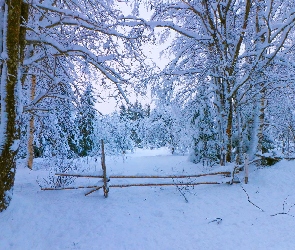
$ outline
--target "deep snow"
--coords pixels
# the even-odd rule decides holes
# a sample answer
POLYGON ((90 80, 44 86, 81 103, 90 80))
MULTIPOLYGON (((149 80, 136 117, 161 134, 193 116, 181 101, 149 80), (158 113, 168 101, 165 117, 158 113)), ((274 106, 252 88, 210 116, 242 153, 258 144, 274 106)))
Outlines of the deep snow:
MULTIPOLYGON (((48 176, 48 171, 42 169, 29 171, 20 160, 18 165, 13 199, 9 208, 0 215, 0 250, 18 249, 22 250, 37 249, 43 250, 52 249, 179 249, 254 249, 295 249, 295 206, 291 207, 295 202, 295 170, 293 161, 283 161, 271 167, 258 168, 250 165, 249 184, 241 184, 202 185, 181 190, 188 200, 188 204, 175 186, 161 187, 146 187, 112 188, 107 199, 103 197, 102 191, 95 192, 86 197, 83 195, 89 190, 41 191, 36 181, 37 176, 42 178, 48 176), (241 186, 247 191, 252 202, 265 211, 263 212, 249 202, 241 186), (221 224, 216 222, 215 218, 222 218, 221 224), (276 214, 283 212, 289 214, 276 214)), ((191 173, 196 174, 204 172, 220 170, 220 167, 204 167, 189 162, 186 156, 172 155, 166 150, 138 150, 133 154, 128 154, 124 162, 122 158, 107 157, 107 168, 108 174, 184 174, 191 173)), ((227 181, 223 176, 204 178, 196 181, 227 181)), ((92 179, 78 179, 86 184, 93 184, 98 180, 92 179)), ((131 183, 132 180, 117 180, 121 183, 131 183)), ((39 169, 40 160, 35 162, 35 169, 39 169)), ((96 167, 100 168, 99 161, 96 167)))

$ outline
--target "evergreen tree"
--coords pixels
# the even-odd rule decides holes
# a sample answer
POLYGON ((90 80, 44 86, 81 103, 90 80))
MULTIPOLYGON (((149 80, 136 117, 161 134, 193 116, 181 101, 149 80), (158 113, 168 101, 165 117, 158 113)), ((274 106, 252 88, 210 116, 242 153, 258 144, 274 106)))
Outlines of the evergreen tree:
POLYGON ((95 98, 93 94, 93 89, 91 85, 89 84, 86 88, 81 98, 81 104, 79 108, 79 110, 77 114, 76 123, 78 127, 79 133, 79 147, 78 152, 79 156, 86 156, 90 155, 93 151, 95 147, 95 138, 94 133, 96 118, 96 111, 94 106, 95 104, 95 98))
POLYGON ((191 159, 195 162, 200 162, 201 160, 208 159, 212 161, 217 161, 220 153, 220 149, 217 143, 217 138, 218 138, 216 129, 214 125, 214 118, 211 112, 212 108, 211 110, 207 99, 207 103, 206 101, 198 103, 197 110, 194 115, 192 119, 193 137, 193 145, 194 149, 193 151, 193 155, 191 155, 191 159))
POLYGON ((120 108, 119 113, 121 122, 126 123, 128 123, 128 127, 131 128, 130 135, 129 135, 131 139, 137 147, 142 147, 142 137, 140 132, 139 132, 141 124, 145 116, 149 115, 150 109, 149 111, 149 106, 147 106, 147 110, 144 109, 141 103, 137 100, 136 101, 131 107, 130 105, 127 109, 124 105, 121 105, 120 108))

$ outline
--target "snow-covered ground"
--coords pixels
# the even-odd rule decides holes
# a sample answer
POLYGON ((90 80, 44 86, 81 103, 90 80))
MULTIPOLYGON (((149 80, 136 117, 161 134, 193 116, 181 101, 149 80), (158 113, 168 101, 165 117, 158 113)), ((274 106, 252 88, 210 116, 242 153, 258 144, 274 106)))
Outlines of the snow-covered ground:
MULTIPOLYGON (((113 250, 128 249, 204 249, 209 250, 228 249, 276 249, 283 250, 295 249, 295 205, 295 180, 295 169, 293 161, 282 161, 274 166, 261 168, 250 166, 249 183, 229 185, 224 183, 219 185, 202 185, 179 190, 176 186, 148 187, 110 188, 109 198, 103 198, 102 189, 85 197, 87 190, 41 191, 36 181, 37 175, 39 179, 48 176, 48 172, 42 168, 31 172, 20 162, 18 166, 13 199, 9 208, 0 215, 0 250, 18 249, 22 250, 73 249, 108 249, 113 250), (252 202, 259 208, 248 202, 247 193, 252 202)), ((120 174, 149 174, 158 175, 197 174, 222 169, 215 167, 205 167, 188 162, 187 156, 171 155, 164 149, 147 151, 138 150, 133 154, 128 154, 124 162, 122 158, 107 157, 107 170, 109 175, 120 174)), ((195 181, 226 181, 226 177, 220 176, 199 178, 195 181)), ((87 184, 96 184, 96 179, 82 179, 78 181, 87 184)), ((121 183, 130 183, 134 180, 115 180, 121 183)), ((156 180, 139 180, 151 182, 156 180)), ((99 161, 96 168, 100 168, 99 161)), ((39 160, 34 164, 40 164, 39 160)))

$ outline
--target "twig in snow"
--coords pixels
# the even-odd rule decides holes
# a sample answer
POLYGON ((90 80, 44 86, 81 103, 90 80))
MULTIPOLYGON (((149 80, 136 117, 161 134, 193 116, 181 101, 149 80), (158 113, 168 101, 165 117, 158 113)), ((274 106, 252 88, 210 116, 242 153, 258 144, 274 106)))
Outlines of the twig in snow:
POLYGON ((222 222, 222 218, 217 218, 209 222, 208 221, 208 225, 210 223, 217 222, 215 223, 220 224, 222 222))
POLYGON ((292 204, 289 208, 287 212, 285 212, 285 205, 287 204, 287 200, 289 196, 289 195, 284 199, 283 206, 283 212, 277 213, 270 216, 283 215, 287 215, 295 218, 295 216, 290 214, 289 213, 291 209, 295 206, 295 204, 292 204))
MULTIPOLYGON (((240 185, 242 189, 245 193, 247 195, 247 199, 249 203, 250 203, 261 211, 264 212, 266 212, 264 210, 255 204, 251 201, 249 196, 247 192, 242 185, 243 184, 240 185)), ((237 177, 239 180, 241 184, 241 182, 239 178, 237 175, 237 177)))
MULTIPOLYGON (((44 187, 42 186, 40 180, 39 182, 39 177, 37 177, 36 181, 38 185, 40 188, 41 189, 44 187)), ((49 186, 50 186, 48 182, 45 178, 43 178, 44 182, 49 186)))
POLYGON ((247 192, 242 185, 240 185, 244 192, 246 193, 249 204, 250 203, 261 211, 264 212, 264 210, 255 204, 251 201, 249 196, 247 192))
POLYGON ((175 182, 173 178, 172 177, 173 182, 182 196, 183 196, 186 202, 187 204, 188 202, 188 200, 182 191, 179 187, 175 182))

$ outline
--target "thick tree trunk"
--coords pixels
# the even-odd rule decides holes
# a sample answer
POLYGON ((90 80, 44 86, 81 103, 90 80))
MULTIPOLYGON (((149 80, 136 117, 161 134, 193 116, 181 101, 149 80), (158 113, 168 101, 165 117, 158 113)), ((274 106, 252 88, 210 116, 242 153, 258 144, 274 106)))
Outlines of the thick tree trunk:
MULTIPOLYGON (((222 82, 219 78, 215 78, 214 81, 215 81, 215 85, 218 86, 218 89, 215 96, 216 98, 217 109, 218 119, 218 133, 220 145, 220 164, 221 166, 225 166, 226 160, 226 128, 225 124, 226 118, 226 113, 224 112, 225 108, 224 88, 223 87, 222 82)), ((217 68, 215 72, 218 72, 217 68)))
POLYGON ((3 50, 4 54, 7 53, 7 58, 2 66, 1 79, 1 117, 5 117, 1 121, 1 127, 2 137, 0 141, 0 212, 6 209, 11 201, 15 175, 16 165, 15 158, 18 148, 17 144, 19 137, 19 133, 17 127, 17 103, 16 88, 18 83, 19 75, 20 51, 20 26, 21 14, 22 0, 11 0, 9 1, 5 1, 5 7, 3 37, 3 50))

